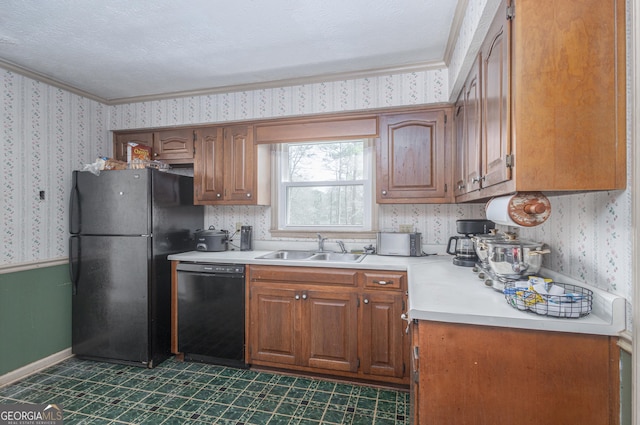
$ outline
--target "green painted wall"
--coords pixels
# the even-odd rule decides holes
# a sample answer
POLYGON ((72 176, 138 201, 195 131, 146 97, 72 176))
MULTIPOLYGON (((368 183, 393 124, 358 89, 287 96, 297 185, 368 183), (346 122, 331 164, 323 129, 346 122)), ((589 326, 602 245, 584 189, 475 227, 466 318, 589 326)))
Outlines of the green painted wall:
POLYGON ((65 349, 71 347, 71 285, 67 265, 50 267, 0 275, 0 376, 65 349))

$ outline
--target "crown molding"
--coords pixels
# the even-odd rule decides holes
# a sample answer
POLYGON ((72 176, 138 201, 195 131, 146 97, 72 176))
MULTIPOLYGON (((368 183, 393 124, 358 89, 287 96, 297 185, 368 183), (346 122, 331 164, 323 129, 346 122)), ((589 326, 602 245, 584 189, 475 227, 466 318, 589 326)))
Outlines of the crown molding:
POLYGON ((188 91, 173 92, 154 95, 137 96, 133 97, 110 99, 107 104, 112 105, 143 102, 171 99, 183 97, 190 97, 259 90, 337 81, 373 77, 384 75, 390 75, 441 69, 446 67, 443 61, 435 62, 424 62, 399 66, 339 73, 268 81, 262 82, 223 86, 212 88, 188 91))
POLYGON ((0 59, 0 67, 27 77, 109 106, 114 105, 172 99, 186 97, 202 96, 247 91, 320 83, 371 77, 427 71, 446 68, 445 61, 422 62, 391 67, 346 72, 260 82, 224 86, 195 90, 162 93, 158 94, 108 99, 101 97, 55 79, 4 60, 0 59))
POLYGON ((109 104, 108 100, 70 85, 49 77, 45 75, 20 66, 8 61, 0 59, 0 67, 32 79, 46 84, 72 93, 104 104, 109 104))
POLYGON ((460 32, 461 27, 464 19, 468 4, 468 0, 459 0, 455 11, 453 20, 444 54, 444 64, 448 67, 450 63, 451 59, 459 38, 460 32))

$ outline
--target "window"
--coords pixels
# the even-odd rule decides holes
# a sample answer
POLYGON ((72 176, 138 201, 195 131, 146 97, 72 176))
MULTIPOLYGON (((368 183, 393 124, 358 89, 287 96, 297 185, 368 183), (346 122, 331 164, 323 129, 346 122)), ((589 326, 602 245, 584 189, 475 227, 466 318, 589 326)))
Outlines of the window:
POLYGON ((372 159, 370 142, 367 138, 358 140, 340 140, 317 142, 300 142, 279 144, 278 166, 278 228, 282 230, 315 231, 327 230, 336 231, 362 231, 371 229, 372 173, 372 159))

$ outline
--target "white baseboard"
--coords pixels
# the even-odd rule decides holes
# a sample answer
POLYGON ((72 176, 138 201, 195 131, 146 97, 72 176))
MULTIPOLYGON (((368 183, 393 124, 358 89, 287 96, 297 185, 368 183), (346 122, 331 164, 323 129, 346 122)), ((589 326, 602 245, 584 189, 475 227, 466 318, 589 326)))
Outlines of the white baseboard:
POLYGON ((4 375, 0 376, 0 387, 13 383, 43 369, 53 365, 73 356, 71 347, 34 362, 8 373, 4 375))

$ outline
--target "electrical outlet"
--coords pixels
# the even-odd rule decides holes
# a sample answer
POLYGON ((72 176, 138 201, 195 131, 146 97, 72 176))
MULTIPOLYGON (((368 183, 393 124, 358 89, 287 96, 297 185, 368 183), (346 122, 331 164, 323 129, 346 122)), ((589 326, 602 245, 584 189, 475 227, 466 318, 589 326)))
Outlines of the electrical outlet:
POLYGON ((399 225, 399 232, 404 233, 411 233, 413 230, 413 225, 409 224, 403 224, 399 225))
POLYGON ((240 231, 241 229, 242 224, 243 226, 242 222, 236 222, 236 231, 240 231))

